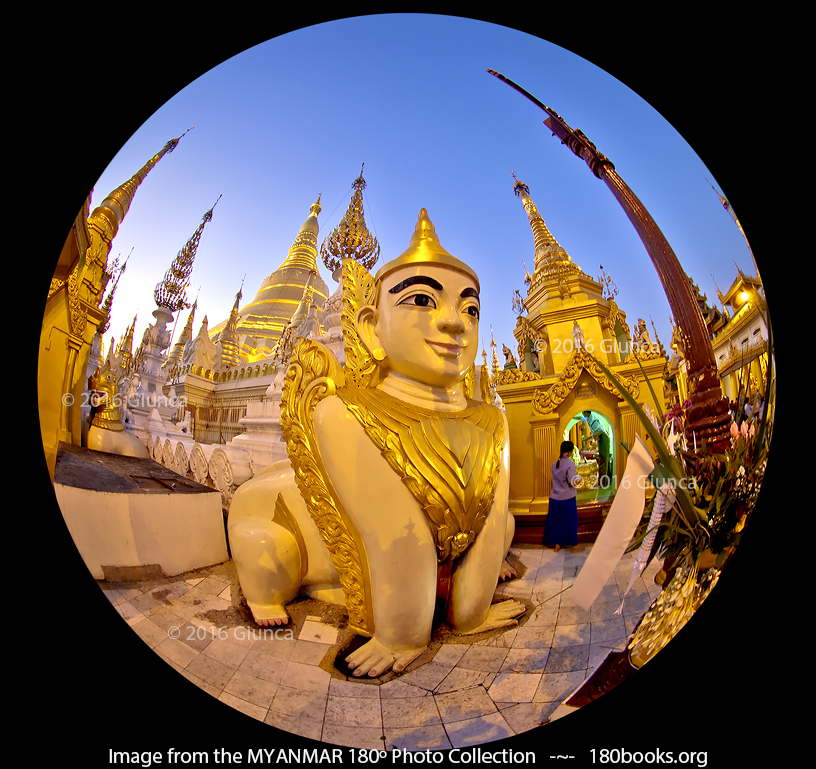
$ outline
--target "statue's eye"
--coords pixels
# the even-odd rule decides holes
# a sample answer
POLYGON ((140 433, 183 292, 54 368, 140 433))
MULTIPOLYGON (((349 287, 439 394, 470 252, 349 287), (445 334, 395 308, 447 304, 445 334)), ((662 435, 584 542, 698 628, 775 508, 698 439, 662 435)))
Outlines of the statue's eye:
POLYGON ((478 320, 480 316, 479 309, 476 305, 468 305, 464 310, 465 313, 470 315, 474 318, 478 320))
POLYGON ((402 300, 399 304, 403 304, 412 305, 420 307, 425 307, 436 308, 436 303, 432 297, 426 294, 414 294, 402 300))

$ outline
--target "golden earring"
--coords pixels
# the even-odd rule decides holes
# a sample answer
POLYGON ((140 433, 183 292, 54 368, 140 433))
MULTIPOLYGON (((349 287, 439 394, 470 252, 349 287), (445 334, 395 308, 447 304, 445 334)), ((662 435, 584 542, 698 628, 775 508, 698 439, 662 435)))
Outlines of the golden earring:
POLYGON ((386 351, 380 347, 376 347, 372 352, 372 357, 377 361, 381 361, 385 360, 386 356, 386 351))

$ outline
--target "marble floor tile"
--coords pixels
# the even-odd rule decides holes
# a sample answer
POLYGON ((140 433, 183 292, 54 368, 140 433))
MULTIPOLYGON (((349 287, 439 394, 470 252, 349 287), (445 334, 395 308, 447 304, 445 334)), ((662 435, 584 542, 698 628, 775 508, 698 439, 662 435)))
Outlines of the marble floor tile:
POLYGON ((589 610, 590 616, 591 623, 602 622, 623 616, 617 613, 621 606, 621 600, 601 602, 597 601, 593 603, 589 610))
POLYGON ((587 667, 589 654, 589 644, 560 647, 552 647, 544 670, 549 673, 560 672, 585 671, 587 667))
POLYGON ((520 734, 540 726, 546 721, 550 711, 550 707, 549 703, 543 702, 526 702, 512 705, 506 708, 502 708, 500 712, 505 721, 516 734, 520 734))
POLYGON ((400 679, 394 679, 378 687, 381 699, 392 698, 403 698, 423 696, 430 696, 432 691, 405 682, 400 679))
POLYGON ((379 700, 380 696, 380 686, 374 681, 369 679, 370 682, 365 679, 359 680, 343 680, 335 678, 331 678, 329 684, 329 688, 328 692, 330 697, 362 698, 379 700))
POLYGON ((441 665, 434 662, 429 662, 416 669, 403 674, 400 678, 402 682, 414 685, 428 690, 433 691, 452 670, 453 666, 445 665, 441 665))
POLYGON ((296 640, 290 657, 290 661, 299 662, 312 665, 319 665, 327 653, 327 647, 323 644, 317 643, 310 641, 306 641, 296 640))
POLYGON ((563 699, 571 694, 586 678, 585 671, 572 671, 574 672, 551 673, 543 673, 539 685, 533 698, 533 702, 556 702, 560 704, 563 699))
POLYGON ((434 693, 440 694, 474 687, 475 686, 489 686, 492 681, 495 677, 496 673, 468 669, 457 667, 452 670, 435 689, 434 693))
POLYGON ((559 612, 559 607, 558 602, 547 602, 535 608, 525 623, 526 628, 527 627, 555 626, 559 612))
POLYGON ((461 659, 457 664, 457 668, 461 668, 486 672, 496 672, 500 670, 507 654, 508 650, 504 648, 489 647, 473 645, 469 647, 461 659))
POLYGON ((514 648, 509 650, 500 672, 533 673, 539 673, 543 671, 549 654, 549 648, 541 649, 514 648))
POLYGON ((426 727, 440 725, 442 721, 437 705, 435 696, 422 696, 424 697, 382 698, 380 702, 382 715, 382 724, 385 729, 426 727))
POLYGON ((492 714, 445 724, 447 734, 452 746, 458 748, 479 745, 513 736, 514 732, 499 712, 492 714))
POLYGON ((186 669, 191 673, 201 678, 222 691, 233 674, 233 668, 203 654, 199 654, 187 665, 186 669))
POLYGON ((274 711, 270 709, 264 720, 266 723, 288 733, 298 735, 314 740, 320 740, 323 730, 323 722, 322 718, 314 718, 306 716, 294 716, 274 711))
POLYGON ((329 673, 315 666, 290 661, 287 665, 283 676, 281 680, 281 685, 288 686, 297 687, 302 690, 325 694, 328 692, 329 682, 331 678, 329 673))
POLYGON ((497 712, 497 708, 483 687, 479 686, 473 688, 447 693, 433 695, 438 708, 440 716, 446 725, 453 722, 485 716, 497 712))
POLYGON ((379 698, 336 696, 329 695, 327 702, 324 720, 325 724, 331 724, 355 727, 376 727, 381 729, 383 721, 379 698))
POLYGON ((555 627, 552 642, 552 647, 563 647, 577 645, 589 644, 591 640, 590 633, 591 623, 564 624, 560 621, 555 627))
POLYGON ((180 667, 185 668, 197 657, 199 653, 187 645, 176 639, 168 637, 160 643, 154 648, 156 652, 178 664, 180 667))
POLYGON ((526 624, 518 629, 512 648, 516 649, 520 648, 535 649, 549 649, 552 644, 552 639, 554 634, 555 626, 551 625, 543 626, 530 626, 526 624))
POLYGON ((212 658, 234 669, 238 667, 247 655, 251 649, 251 645, 239 643, 234 641, 221 639, 217 637, 202 651, 202 654, 212 658))
POLYGON ((521 673, 506 671, 498 674, 488 689, 488 694, 495 703, 508 702, 520 703, 532 701, 541 679, 542 673, 521 673))
POLYGON ((433 662, 441 665, 452 666, 457 665, 469 648, 470 644, 444 644, 438 649, 433 658, 433 662))
POLYGON ((257 705, 235 696, 223 690, 218 696, 219 701, 248 716, 263 722, 267 715, 268 709, 264 707, 257 705))
POLYGON ((386 739, 386 750, 414 751, 437 750, 447 750, 452 747, 444 727, 441 725, 431 726, 392 728, 384 728, 384 735, 386 739))
POLYGON ((279 658, 267 653, 255 646, 248 653, 244 659, 240 664, 238 669, 247 674, 275 684, 280 683, 286 670, 288 664, 287 660, 279 658))
POLYGON ((348 747, 371 750, 384 750, 386 743, 382 728, 362 726, 349 726, 325 722, 321 738, 321 742, 348 747))
POLYGON ((269 707, 269 711, 296 718, 306 718, 318 720, 322 723, 325 717, 328 695, 324 693, 310 692, 287 686, 279 685, 269 707))
POLYGON ((152 648, 156 646, 168 637, 166 629, 160 627, 148 618, 141 616, 130 625, 134 631, 148 646, 152 648))
POLYGON ((483 647, 490 647, 508 649, 512 647, 519 628, 517 626, 508 628, 496 635, 477 642, 475 645, 483 647))
POLYGON ((626 629, 623 617, 618 617, 599 622, 595 622, 591 624, 590 639, 590 643, 594 644, 609 641, 623 639, 626 637, 626 629))
POLYGON ((269 707, 278 689, 276 684, 266 681, 236 670, 225 686, 223 691, 232 696, 264 709, 264 714, 269 707))

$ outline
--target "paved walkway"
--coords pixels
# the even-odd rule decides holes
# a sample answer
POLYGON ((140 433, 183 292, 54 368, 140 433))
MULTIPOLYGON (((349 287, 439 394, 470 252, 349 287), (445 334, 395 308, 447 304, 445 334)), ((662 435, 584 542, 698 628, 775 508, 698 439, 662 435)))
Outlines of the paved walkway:
POLYGON ((241 620, 237 612, 237 584, 231 562, 177 577, 136 583, 99 583, 110 601, 135 631, 160 657, 203 690, 246 715, 287 731, 331 744, 360 748, 419 750, 476 746, 528 731, 565 712, 559 706, 612 650, 622 649, 630 632, 661 589, 652 580, 659 566, 653 563, 623 599, 630 578, 633 555, 625 556, 589 612, 579 609, 563 590, 573 582, 592 546, 579 553, 525 545, 511 549, 526 569, 519 578, 498 586, 497 595, 516 598, 532 604, 517 627, 482 638, 446 638, 432 643, 425 655, 398 676, 392 673, 380 681, 348 679, 332 667, 333 651, 350 633, 324 611, 294 619, 293 628, 264 636, 258 627, 241 620))

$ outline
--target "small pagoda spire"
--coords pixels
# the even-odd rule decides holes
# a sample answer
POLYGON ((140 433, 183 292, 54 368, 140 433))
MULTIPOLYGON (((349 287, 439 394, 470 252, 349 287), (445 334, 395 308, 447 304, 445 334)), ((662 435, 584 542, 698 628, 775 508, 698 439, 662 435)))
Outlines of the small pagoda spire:
MULTIPOLYGON (((363 191, 366 185, 363 175, 364 163, 359 176, 351 183, 354 190, 347 210, 339 224, 322 243, 320 252, 324 265, 335 275, 342 267, 342 258, 353 258, 370 271, 379 257, 380 248, 376 238, 370 233, 365 224, 363 206, 363 191)), ((334 279, 339 281, 339 276, 334 279)))
POLYGON ((104 301, 101 307, 104 314, 103 319, 98 326, 97 329, 100 335, 104 335, 109 328, 113 297, 115 293, 118 283, 125 271, 127 263, 133 252, 133 247, 130 253, 120 268, 118 264, 118 255, 110 267, 109 273, 113 278, 113 284, 104 301))
POLYGON ((118 366, 120 371, 120 375, 127 375, 132 370, 134 361, 133 352, 133 342, 136 316, 134 316, 133 321, 127 329, 115 352, 115 356, 118 360, 118 366))
POLYGON ((549 267, 556 267, 560 265, 571 264, 571 259, 563 247, 557 242, 548 229, 530 196, 529 186, 516 178, 515 173, 511 171, 514 179, 514 194, 521 199, 533 232, 535 253, 534 260, 534 275, 549 267))
POLYGON ((187 342, 192 338, 194 317, 197 306, 197 296, 190 309, 186 323, 178 340, 168 356, 167 362, 161 367, 172 375, 175 373, 176 366, 180 363, 184 348, 187 342))
POLYGON ((158 283, 154 291, 154 299, 158 308, 164 308, 172 312, 191 307, 186 300, 186 290, 188 286, 188 281, 191 274, 196 253, 205 225, 212 220, 213 209, 221 197, 220 194, 218 199, 211 209, 205 213, 198 228, 172 262, 162 281, 158 283))
POLYGON ((242 295, 243 279, 241 287, 237 293, 235 299, 231 312, 226 325, 219 335, 219 341, 221 345, 221 361, 222 365, 230 367, 239 365, 241 361, 239 350, 237 329, 239 308, 242 295))

